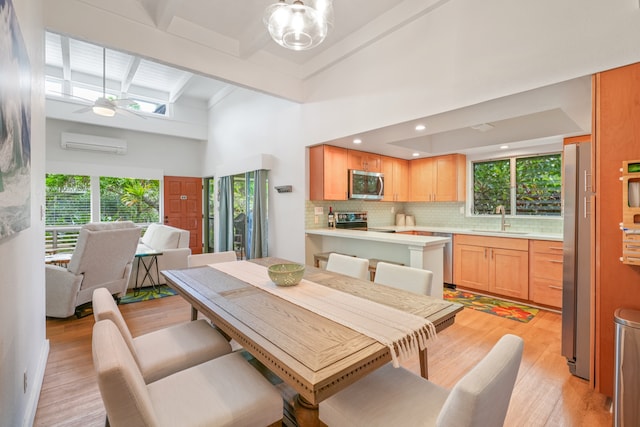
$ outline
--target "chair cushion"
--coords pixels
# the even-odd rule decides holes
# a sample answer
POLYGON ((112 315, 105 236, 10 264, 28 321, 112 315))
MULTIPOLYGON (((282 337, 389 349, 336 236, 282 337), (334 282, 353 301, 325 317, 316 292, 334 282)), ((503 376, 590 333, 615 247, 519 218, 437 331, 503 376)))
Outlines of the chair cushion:
POLYGON ((327 270, 357 278, 364 280, 369 280, 370 275, 368 270, 369 266, 369 261, 366 259, 348 256, 336 253, 331 253, 328 259, 326 268, 327 270))
POLYGON ((437 426, 446 427, 470 427, 503 426, 522 356, 523 341, 520 337, 506 333, 496 344, 486 356, 455 385, 451 391, 450 396, 443 406, 441 413, 437 421, 437 426))
POLYGON ((266 426, 274 423, 283 418, 283 400, 276 388, 272 385, 238 353, 231 353, 159 380, 147 386, 160 426, 202 426, 206 425, 225 426, 266 426))
POLYGON ((94 323, 92 341, 92 350, 94 366, 97 374, 99 388, 111 425, 115 426, 122 425, 132 426, 157 425, 154 409, 148 391, 138 367, 117 328, 109 319, 94 323))
POLYGON ((188 259, 188 263, 189 267, 201 266, 218 263, 236 261, 238 257, 234 251, 225 251, 223 252, 205 253, 199 254, 189 255, 188 259))
POLYGON ((141 241, 149 247, 159 250, 164 249, 174 249, 178 247, 179 233, 174 229, 170 227, 159 226, 151 227, 155 224, 151 224, 148 228, 152 231, 147 230, 141 241), (150 236, 147 235, 148 232, 150 236))
POLYGON ((207 361, 211 359, 231 352, 231 347, 228 341, 203 318, 195 321, 178 324, 139 336, 133 339, 135 350, 142 374, 147 384, 176 372, 207 361))
POLYGON ((380 284, 424 295, 430 295, 432 282, 433 273, 428 270, 382 262, 378 262, 374 282, 380 284))
POLYGON ((132 336, 128 327, 110 292, 105 288, 98 288, 93 291, 92 300, 92 307, 95 321, 98 322, 102 320, 111 320, 119 330, 132 355, 138 364, 140 364, 132 336))
POLYGON ((329 426, 360 426, 364 427, 383 426, 434 426, 442 405, 446 401, 449 391, 403 368, 394 368, 391 364, 387 364, 343 390, 321 402, 319 406, 319 419, 329 426))

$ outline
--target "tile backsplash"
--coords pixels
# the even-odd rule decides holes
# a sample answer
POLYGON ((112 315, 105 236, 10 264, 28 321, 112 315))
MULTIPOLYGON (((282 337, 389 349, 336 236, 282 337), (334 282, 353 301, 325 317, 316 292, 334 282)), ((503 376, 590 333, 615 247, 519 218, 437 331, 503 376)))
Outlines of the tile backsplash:
MULTIPOLYGON (((457 202, 432 202, 428 203, 414 202, 397 203, 393 202, 377 202, 350 200, 348 201, 306 201, 305 212, 305 225, 306 229, 327 227, 327 216, 330 205, 334 212, 366 211, 368 215, 368 223, 370 227, 394 225, 396 212, 415 216, 416 225, 421 226, 444 227, 471 229, 500 229, 500 216, 464 216, 465 203, 457 202), (317 225, 314 213, 314 207, 323 207, 323 215, 318 215, 317 225)), ((563 234, 563 223, 562 218, 555 217, 551 218, 515 218, 507 217, 507 222, 511 225, 508 230, 549 234, 563 234)))

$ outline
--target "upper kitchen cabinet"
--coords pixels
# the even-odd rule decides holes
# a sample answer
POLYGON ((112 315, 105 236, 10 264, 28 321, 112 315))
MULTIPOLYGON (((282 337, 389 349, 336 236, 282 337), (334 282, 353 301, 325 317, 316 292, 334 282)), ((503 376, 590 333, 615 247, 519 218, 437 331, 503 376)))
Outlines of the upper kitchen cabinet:
POLYGON ((372 172, 381 172, 381 156, 377 154, 355 150, 348 150, 348 169, 358 170, 372 172))
POLYGON ((387 201, 404 202, 409 200, 409 161, 392 157, 384 156, 380 156, 381 164, 381 170, 384 176, 384 194, 383 201, 387 201))
POLYGON ((409 201, 464 201, 466 193, 465 185, 466 173, 466 156, 461 154, 450 154, 452 155, 439 156, 414 160, 410 161, 410 176, 409 201))
POLYGON ((309 148, 309 196, 310 200, 347 200, 348 167, 347 166, 348 160, 347 149, 326 145, 321 145, 309 148))

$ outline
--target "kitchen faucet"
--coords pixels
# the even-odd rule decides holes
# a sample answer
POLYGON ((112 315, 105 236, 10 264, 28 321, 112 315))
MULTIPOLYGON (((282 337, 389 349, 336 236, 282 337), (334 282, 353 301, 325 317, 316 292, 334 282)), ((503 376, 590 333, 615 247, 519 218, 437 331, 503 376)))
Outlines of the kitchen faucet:
POLYGON ((496 212, 497 214, 501 214, 501 231, 506 231, 506 227, 510 227, 510 224, 506 222, 505 217, 505 209, 504 205, 498 205, 496 208, 496 212))

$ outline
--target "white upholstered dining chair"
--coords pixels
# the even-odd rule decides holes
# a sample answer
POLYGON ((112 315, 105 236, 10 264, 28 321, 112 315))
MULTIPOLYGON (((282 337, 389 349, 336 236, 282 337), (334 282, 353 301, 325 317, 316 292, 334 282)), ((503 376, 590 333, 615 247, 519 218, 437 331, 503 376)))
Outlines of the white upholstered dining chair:
POLYGON ((188 266, 191 267, 201 266, 218 263, 224 262, 237 261, 237 256, 235 251, 224 251, 222 252, 206 253, 189 255, 188 260, 188 266))
POLYGON ((360 258, 336 253, 331 253, 328 258, 326 268, 326 270, 365 280, 369 280, 369 259, 360 258))
POLYGON ((231 352, 231 345, 225 338, 204 319, 181 323, 142 335, 133 337, 123 317, 108 290, 104 288, 99 288, 94 291, 92 302, 95 321, 110 320, 115 324, 129 349, 146 383, 150 383, 166 376, 231 352))
POLYGON ((523 340, 518 336, 507 334, 502 337, 484 358, 449 390, 441 387, 401 367, 396 369, 389 363, 319 404, 319 419, 329 427, 348 426, 352 427, 401 426, 472 427, 494 427, 503 426, 522 356, 523 340))
POLYGON ((111 320, 102 320, 94 324, 92 340, 92 355, 100 392, 107 414, 107 425, 112 427, 149 426, 179 426, 183 427, 198 426, 279 426, 283 417, 283 400, 277 389, 271 384, 238 353, 231 353, 178 372, 147 384, 116 325, 111 320))
POLYGON ((374 283, 381 284, 419 294, 427 295, 431 295, 431 290, 433 274, 431 271, 417 268, 387 263, 380 261, 377 265, 374 283))

